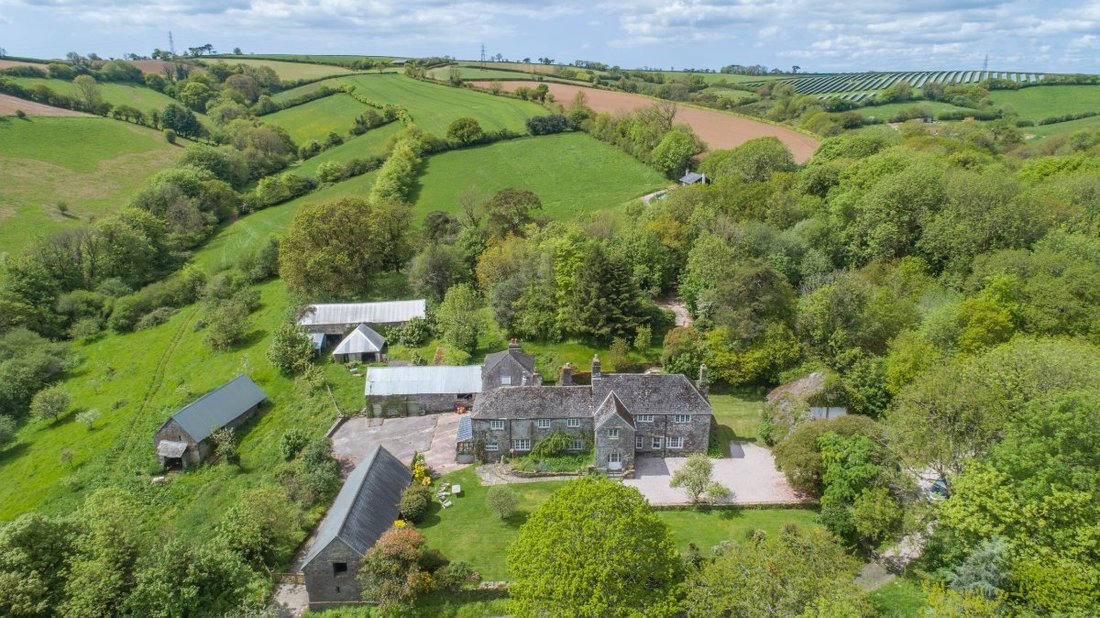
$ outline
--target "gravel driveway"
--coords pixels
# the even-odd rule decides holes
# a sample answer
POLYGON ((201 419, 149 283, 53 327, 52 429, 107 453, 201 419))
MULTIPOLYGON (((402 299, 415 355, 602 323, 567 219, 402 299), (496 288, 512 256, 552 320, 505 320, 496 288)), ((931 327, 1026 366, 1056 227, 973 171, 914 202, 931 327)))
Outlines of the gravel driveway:
MULTIPOLYGON (((732 493, 730 503, 748 505, 773 504, 796 504, 806 501, 789 486, 783 473, 777 470, 770 450, 751 443, 734 441, 730 446, 731 458, 713 459, 713 479, 728 487, 732 493)), ((671 474, 684 465, 686 458, 682 457, 658 458, 654 457, 643 457, 635 460, 635 478, 623 480, 624 484, 638 488, 652 505, 679 505, 690 503, 683 490, 669 488, 671 474)))
POLYGON ((409 465, 415 452, 423 452, 428 465, 440 475, 465 466, 455 463, 455 442, 459 417, 455 414, 435 414, 402 418, 376 419, 357 417, 350 419, 341 426, 332 437, 334 456, 357 465, 377 444, 381 444, 402 462, 409 465))

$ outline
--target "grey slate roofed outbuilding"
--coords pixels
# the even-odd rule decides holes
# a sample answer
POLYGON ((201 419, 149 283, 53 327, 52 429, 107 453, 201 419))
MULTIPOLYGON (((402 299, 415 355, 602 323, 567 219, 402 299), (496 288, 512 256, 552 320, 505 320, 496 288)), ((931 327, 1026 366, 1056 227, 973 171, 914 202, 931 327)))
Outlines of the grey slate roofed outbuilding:
POLYGON ((591 417, 593 413, 592 392, 588 386, 521 386, 483 392, 476 401, 471 416, 476 419, 570 418, 582 418, 591 417))
POLYGON ((186 433, 197 443, 207 438, 213 431, 226 425, 254 406, 267 399, 266 393, 261 389, 246 375, 240 375, 215 390, 211 391, 175 413, 170 420, 175 420, 186 433))
POLYGON ((414 318, 424 318, 426 314, 426 300, 413 300, 359 303, 315 304, 307 307, 298 320, 298 325, 307 326, 375 324, 390 324, 406 322, 414 318))
POLYGON ((481 393, 482 388, 482 365, 471 365, 469 366, 418 366, 396 367, 372 367, 367 370, 365 392, 366 396, 379 395, 455 394, 481 393))
POLYGON ((386 449, 377 445, 374 450, 350 473, 328 513, 318 528, 312 547, 303 561, 303 567, 311 562, 325 547, 338 538, 361 555, 365 554, 388 528, 399 518, 398 504, 403 490, 411 484, 412 476, 408 468, 386 449))
POLYGON ((604 374, 601 378, 594 381, 592 385, 594 399, 601 402, 612 390, 632 414, 671 414, 708 415, 712 413, 711 406, 689 378, 682 374, 604 374))
POLYGON ((486 371, 490 371, 499 363, 509 358, 513 359, 529 372, 534 373, 535 369, 534 357, 523 353, 518 347, 513 348, 508 349, 486 355, 483 365, 486 371))
POLYGON ((343 339, 335 348, 332 353, 333 355, 346 354, 377 353, 381 351, 385 344, 385 338, 365 324, 360 324, 343 339))

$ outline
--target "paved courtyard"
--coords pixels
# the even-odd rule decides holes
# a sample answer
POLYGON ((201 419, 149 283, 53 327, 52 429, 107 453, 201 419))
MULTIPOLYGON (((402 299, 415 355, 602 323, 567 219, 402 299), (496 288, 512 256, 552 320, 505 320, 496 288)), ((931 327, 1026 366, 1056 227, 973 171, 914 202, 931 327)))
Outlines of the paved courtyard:
POLYGON ((459 416, 455 414, 434 414, 406 418, 374 419, 359 417, 350 419, 341 426, 332 437, 334 456, 357 465, 376 445, 381 444, 406 465, 410 464, 415 452, 423 452, 428 465, 440 475, 464 467, 454 462, 455 446, 459 416))
MULTIPOLYGON (((750 505, 763 504, 796 504, 804 501, 789 485, 783 473, 777 470, 770 450, 748 442, 730 442, 731 458, 712 460, 714 464, 712 478, 731 490, 730 503, 750 505)), ((681 505, 689 502, 683 489, 672 489, 669 485, 672 473, 684 465, 686 458, 680 457, 663 458, 643 457, 635 460, 635 479, 625 479, 622 483, 638 488, 652 505, 681 505)))

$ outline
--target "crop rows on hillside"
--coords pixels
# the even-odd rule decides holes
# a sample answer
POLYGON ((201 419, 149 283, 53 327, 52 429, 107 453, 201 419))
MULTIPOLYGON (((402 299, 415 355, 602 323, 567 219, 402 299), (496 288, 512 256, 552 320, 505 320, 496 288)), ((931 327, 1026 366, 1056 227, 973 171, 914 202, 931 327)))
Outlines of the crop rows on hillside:
MULTIPOLYGON (((992 71, 932 71, 851 73, 818 75, 788 78, 781 80, 794 86, 797 93, 824 96, 834 96, 857 101, 869 97, 871 92, 887 88, 899 82, 904 81, 915 87, 921 87, 927 84, 965 84, 976 83, 990 79, 1001 79, 1016 82, 1032 83, 1043 80, 1045 75, 1038 73, 992 71)), ((745 85, 763 85, 759 82, 745 85)))

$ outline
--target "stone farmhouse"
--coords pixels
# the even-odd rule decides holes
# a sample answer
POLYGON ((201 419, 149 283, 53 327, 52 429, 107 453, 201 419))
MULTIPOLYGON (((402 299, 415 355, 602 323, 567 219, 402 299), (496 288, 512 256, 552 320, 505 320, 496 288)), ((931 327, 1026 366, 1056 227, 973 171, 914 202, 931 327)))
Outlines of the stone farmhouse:
POLYGON ((596 469, 613 474, 631 471, 637 456, 681 456, 696 452, 706 452, 713 423, 712 409, 704 391, 682 374, 603 374, 599 358, 592 360, 591 385, 574 385, 572 379, 572 367, 563 368, 561 384, 557 386, 542 386, 540 381, 528 385, 504 386, 484 391, 477 397, 472 414, 460 421, 457 439, 457 455, 460 460, 476 455, 488 461, 499 461, 503 455, 522 456, 541 440, 558 430, 570 436, 570 450, 578 452, 594 449, 596 469))
POLYGON ((201 397, 172 415, 154 434, 153 442, 158 460, 165 467, 186 467, 196 465, 208 456, 213 449, 210 437, 215 431, 224 428, 234 428, 246 422, 268 396, 247 376, 241 375, 201 397))
POLYGON ((385 448, 377 446, 349 475, 330 510, 318 528, 313 544, 304 559, 301 567, 311 610, 319 610, 338 605, 361 602, 361 589, 356 577, 362 558, 382 535, 399 517, 398 505, 403 491, 411 483, 412 477, 410 470, 385 448))

